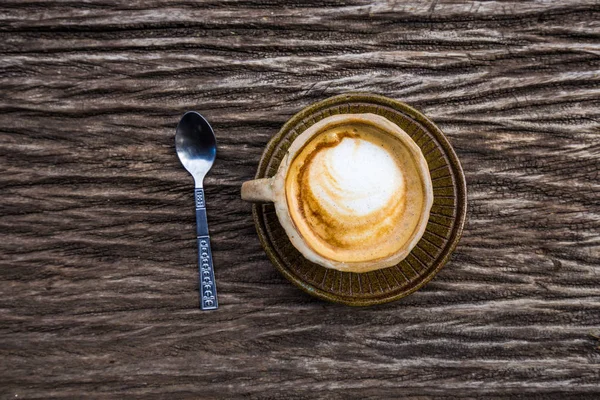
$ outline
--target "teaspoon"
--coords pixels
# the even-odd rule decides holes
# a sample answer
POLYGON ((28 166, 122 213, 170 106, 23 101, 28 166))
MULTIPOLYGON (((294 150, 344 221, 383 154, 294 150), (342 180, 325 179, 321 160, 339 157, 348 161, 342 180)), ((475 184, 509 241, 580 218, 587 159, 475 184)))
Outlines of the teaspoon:
POLYGON ((193 176, 195 183, 195 199, 198 249, 199 257, 199 277, 200 309, 205 310, 213 310, 218 308, 218 304, 209 232, 207 221, 203 183, 204 177, 211 168, 216 157, 216 140, 213 130, 205 118, 198 113, 190 110, 184 114, 176 128, 175 146, 179 159, 187 171, 193 176))

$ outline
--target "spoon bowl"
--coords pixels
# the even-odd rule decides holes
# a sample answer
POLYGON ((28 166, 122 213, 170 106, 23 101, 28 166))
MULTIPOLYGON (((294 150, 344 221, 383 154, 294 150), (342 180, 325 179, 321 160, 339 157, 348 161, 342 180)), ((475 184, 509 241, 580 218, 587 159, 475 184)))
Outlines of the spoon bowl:
POLYGON ((197 112, 188 111, 181 119, 176 129, 176 138, 175 143, 178 156, 182 164, 185 168, 194 178, 196 188, 202 188, 204 178, 212 166, 216 157, 216 151, 217 145, 213 129, 205 118, 197 112))

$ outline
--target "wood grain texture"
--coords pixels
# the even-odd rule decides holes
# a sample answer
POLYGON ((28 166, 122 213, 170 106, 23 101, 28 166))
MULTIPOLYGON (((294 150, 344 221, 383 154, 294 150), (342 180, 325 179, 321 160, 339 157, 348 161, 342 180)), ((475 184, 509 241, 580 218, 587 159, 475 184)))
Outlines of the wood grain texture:
POLYGON ((515 2, 330 1, 280 2, 267 0, 217 1, 65 1, 3 0, 0 6, 0 392, 2 398, 284 398, 372 399, 405 397, 438 398, 457 397, 591 399, 600 397, 600 353, 589 332, 600 332, 600 5, 594 0, 515 2), (422 290, 396 303, 361 310, 328 304, 307 296, 283 279, 268 262, 255 233, 250 206, 239 199, 240 182, 252 178, 264 146, 290 116, 313 101, 352 90, 375 92, 404 101, 423 111, 446 132, 461 159, 469 190, 469 215, 463 238, 451 262, 422 290), (217 312, 198 312, 192 180, 180 166, 173 148, 174 129, 180 115, 187 109, 199 110, 211 121, 219 139, 218 161, 205 183, 221 309, 217 312))

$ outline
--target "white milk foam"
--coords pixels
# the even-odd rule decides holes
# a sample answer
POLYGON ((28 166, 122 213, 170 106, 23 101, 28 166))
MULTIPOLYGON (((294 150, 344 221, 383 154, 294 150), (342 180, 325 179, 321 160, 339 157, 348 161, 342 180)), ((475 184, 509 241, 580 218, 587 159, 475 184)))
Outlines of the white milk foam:
POLYGON ((323 149, 316 155, 309 168, 308 184, 315 197, 319 199, 323 208, 335 214, 360 217, 385 208, 389 204, 393 197, 403 192, 405 182, 400 168, 386 149, 364 139, 344 137, 340 143, 335 146, 323 149))

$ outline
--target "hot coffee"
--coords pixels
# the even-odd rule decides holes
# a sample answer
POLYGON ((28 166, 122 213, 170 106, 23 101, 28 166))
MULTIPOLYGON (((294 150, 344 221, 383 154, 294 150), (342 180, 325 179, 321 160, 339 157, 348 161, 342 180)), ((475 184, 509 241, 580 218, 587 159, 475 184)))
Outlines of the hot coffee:
POLYGON ((315 123, 295 138, 274 177, 245 182, 242 186, 242 198, 249 201, 273 201, 279 219, 291 242, 307 259, 326 267, 343 271, 366 272, 395 265, 407 256, 425 231, 433 198, 432 186, 427 163, 417 144, 397 125, 381 116, 373 114, 340 114, 325 118, 315 123))
POLYGON ((331 127, 316 134, 292 160, 285 182, 287 203, 292 220, 307 244, 317 253, 326 258, 344 263, 361 262, 385 258, 397 252, 409 241, 421 219, 425 195, 425 190, 413 156, 402 141, 391 133, 379 127, 360 120, 354 121, 350 119, 343 124, 331 127))

